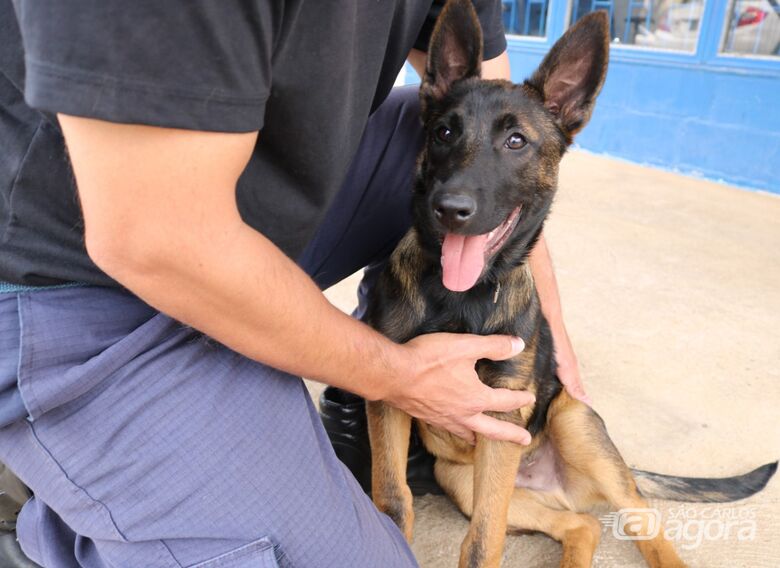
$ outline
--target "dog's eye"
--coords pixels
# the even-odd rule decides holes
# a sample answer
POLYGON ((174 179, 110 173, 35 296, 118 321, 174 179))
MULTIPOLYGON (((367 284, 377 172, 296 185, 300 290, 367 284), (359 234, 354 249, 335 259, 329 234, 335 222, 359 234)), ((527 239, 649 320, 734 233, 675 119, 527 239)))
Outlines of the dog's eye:
POLYGON ((449 142, 453 139, 453 134, 451 130, 445 126, 439 126, 435 131, 436 138, 441 142, 449 142))
POLYGON ((525 138, 518 132, 514 132, 505 140, 504 146, 509 149, 516 150, 521 148, 525 146, 526 142, 525 138))

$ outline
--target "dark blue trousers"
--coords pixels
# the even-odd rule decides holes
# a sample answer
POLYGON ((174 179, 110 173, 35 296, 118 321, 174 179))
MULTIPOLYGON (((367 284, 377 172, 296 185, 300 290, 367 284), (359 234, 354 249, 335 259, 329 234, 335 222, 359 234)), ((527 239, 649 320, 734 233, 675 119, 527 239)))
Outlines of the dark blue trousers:
MULTIPOLYGON (((29 417, 0 429, 0 457, 36 494, 19 515, 18 533, 24 552, 45 567, 129 568, 370 567, 383 568, 417 566, 411 552, 395 525, 375 509, 347 469, 337 460, 302 380, 248 359, 153 309, 123 290, 93 287, 68 288, 0 294, 0 352, 18 353, 11 367, 0 372, 14 372, 29 417)), ((412 171, 422 137, 415 89, 397 89, 372 117, 343 188, 299 263, 324 289, 367 265, 379 266, 408 228, 412 171)))

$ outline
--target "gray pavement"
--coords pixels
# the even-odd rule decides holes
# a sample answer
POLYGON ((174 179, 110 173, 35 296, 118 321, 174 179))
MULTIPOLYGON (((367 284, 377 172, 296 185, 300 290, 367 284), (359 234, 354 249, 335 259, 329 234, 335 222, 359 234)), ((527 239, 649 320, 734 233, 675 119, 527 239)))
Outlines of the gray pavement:
MULTIPOLYGON (((558 195, 546 232, 556 267, 567 325, 580 361, 588 392, 627 462, 643 469, 688 476, 725 476, 741 473, 780 457, 780 221, 780 198, 573 151, 563 161, 558 195)), ((743 502, 719 506, 653 502, 663 516, 684 532, 676 547, 691 567, 724 568, 780 568, 780 477, 761 494, 743 502)), ((468 522, 445 497, 417 498, 414 551, 423 568, 456 567, 460 543, 468 522)), ((504 566, 543 567, 558 566, 560 545, 543 535, 508 536, 504 566)), ((614 568, 645 566, 633 544, 614 538, 611 529, 605 526, 594 566, 614 568)), ((333 303, 348 312, 355 305, 356 276, 326 292, 333 303)), ((322 386, 309 383, 315 398, 322 386)))

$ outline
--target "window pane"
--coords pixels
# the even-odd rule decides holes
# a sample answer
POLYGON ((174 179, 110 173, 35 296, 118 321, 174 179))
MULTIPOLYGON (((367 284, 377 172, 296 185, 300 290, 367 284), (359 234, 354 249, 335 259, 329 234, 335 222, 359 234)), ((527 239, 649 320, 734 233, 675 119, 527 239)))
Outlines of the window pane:
POLYGON ((727 33, 722 48, 723 52, 739 54, 780 56, 780 3, 776 0, 733 0, 731 7, 727 33))
POLYGON ((507 34, 517 35, 543 37, 546 35, 546 27, 548 7, 548 0, 502 0, 504 24, 507 34))
POLYGON ((572 11, 572 23, 587 13, 596 10, 604 10, 609 13, 611 22, 611 34, 613 43, 639 46, 643 47, 691 52, 695 51, 704 7, 704 0, 573 0, 572 11))

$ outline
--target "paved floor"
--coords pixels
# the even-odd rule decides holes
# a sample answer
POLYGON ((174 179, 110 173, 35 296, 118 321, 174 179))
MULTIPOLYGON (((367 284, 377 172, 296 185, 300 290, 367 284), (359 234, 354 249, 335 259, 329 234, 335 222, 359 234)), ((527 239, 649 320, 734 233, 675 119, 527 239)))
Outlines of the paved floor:
MULTIPOLYGON (((559 194, 546 230, 556 266, 568 327, 579 357, 589 393, 628 463, 644 469, 691 476, 724 476, 744 472, 780 456, 780 198, 737 189, 573 151, 563 162, 559 194)), ((689 519, 677 548, 692 567, 780 567, 780 478, 775 478, 761 495, 740 503, 714 507, 663 502, 653 503, 667 519, 689 519)), ((416 500, 415 552, 423 568, 455 567, 460 543, 468 523, 445 497, 427 497, 416 500)), ((560 557, 559 545, 543 535, 508 536, 504 566, 555 567, 560 557)), ((645 566, 632 544, 617 540, 605 526, 594 564, 603 568, 645 566)), ((330 299, 347 311, 354 305, 355 276, 328 291, 330 299)), ((321 388, 311 384, 314 395, 321 388)))

